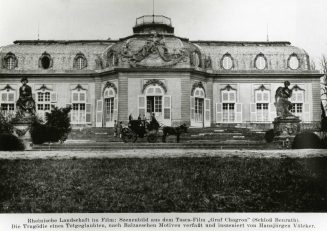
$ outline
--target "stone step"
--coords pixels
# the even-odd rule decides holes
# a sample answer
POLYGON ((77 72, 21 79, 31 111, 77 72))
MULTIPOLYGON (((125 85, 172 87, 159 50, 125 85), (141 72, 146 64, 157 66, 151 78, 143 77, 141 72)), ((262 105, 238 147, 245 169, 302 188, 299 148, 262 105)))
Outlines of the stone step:
POLYGON ((262 143, 250 144, 252 143, 237 143, 239 144, 231 143, 199 143, 195 144, 189 143, 156 143, 156 145, 145 143, 112 143, 108 144, 98 143, 94 144, 80 145, 49 145, 34 145, 32 150, 95 150, 118 149, 177 149, 175 148, 182 149, 235 149, 237 146, 237 149, 265 149, 266 144, 262 143))

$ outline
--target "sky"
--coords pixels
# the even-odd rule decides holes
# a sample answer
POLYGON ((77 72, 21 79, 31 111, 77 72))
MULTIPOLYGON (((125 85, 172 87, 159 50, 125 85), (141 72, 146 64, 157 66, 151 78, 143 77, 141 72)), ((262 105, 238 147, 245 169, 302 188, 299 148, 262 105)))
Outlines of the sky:
POLYGON ((132 34, 132 28, 135 24, 135 19, 143 15, 152 15, 154 1, 154 14, 163 15, 171 18, 175 31, 175 35, 193 40, 245 41, 266 41, 268 36, 270 41, 289 41, 294 45, 305 49, 314 60, 318 61, 322 54, 327 55, 327 31, 326 27, 327 17, 327 0, 322 0, 0 0, 0 46, 11 44, 14 40, 24 40, 37 39, 39 33, 39 39, 69 40, 80 39, 118 39, 132 34))

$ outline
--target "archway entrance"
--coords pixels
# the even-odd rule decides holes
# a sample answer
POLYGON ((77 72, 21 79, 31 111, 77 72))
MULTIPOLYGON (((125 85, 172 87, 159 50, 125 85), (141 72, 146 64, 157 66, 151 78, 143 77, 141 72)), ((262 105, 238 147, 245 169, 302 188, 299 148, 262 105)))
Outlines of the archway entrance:
POLYGON ((194 90, 193 95, 192 97, 191 95, 191 103, 190 101, 191 107, 191 116, 190 114, 191 122, 191 126, 196 127, 209 127, 210 125, 210 99, 205 98, 205 93, 203 89, 198 87, 194 90))

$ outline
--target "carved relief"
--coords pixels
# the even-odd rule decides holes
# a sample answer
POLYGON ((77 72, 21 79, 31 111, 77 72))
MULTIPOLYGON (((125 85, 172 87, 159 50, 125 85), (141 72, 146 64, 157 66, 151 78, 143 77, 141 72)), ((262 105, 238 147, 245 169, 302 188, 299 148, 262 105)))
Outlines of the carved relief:
POLYGON ((114 90, 116 95, 117 93, 117 88, 115 84, 109 81, 107 81, 103 89, 102 95, 103 93, 104 95, 104 91, 108 88, 112 87, 114 90))
POLYGON ((200 80, 199 82, 195 82, 192 87, 191 91, 191 95, 193 95, 195 89, 198 88, 202 88, 205 93, 205 89, 203 84, 200 80))
POLYGON ((8 91, 15 90, 8 84, 2 89, 1 90, 1 91, 5 91, 10 92, 8 91))
POLYGON ((73 89, 71 90, 79 90, 77 91, 84 90, 88 90, 84 88, 83 87, 83 86, 79 84, 73 89))
POLYGON ((148 80, 143 86, 142 90, 142 94, 143 94, 146 88, 151 85, 158 85, 164 89, 165 93, 167 93, 167 88, 165 84, 161 81, 156 79, 150 79, 152 80, 148 80))
MULTIPOLYGON (((171 66, 181 62, 187 61, 188 53, 184 48, 178 49, 174 49, 174 51, 170 53, 166 45, 164 36, 159 37, 156 33, 153 36, 147 39, 142 41, 133 39, 127 40, 115 51, 111 50, 108 54, 116 54, 118 59, 124 62, 128 62, 131 67, 159 67, 171 66), (142 47, 137 49, 133 48, 131 44, 136 44, 141 42, 145 43, 142 47)), ((110 56, 107 57, 110 58, 110 56)))

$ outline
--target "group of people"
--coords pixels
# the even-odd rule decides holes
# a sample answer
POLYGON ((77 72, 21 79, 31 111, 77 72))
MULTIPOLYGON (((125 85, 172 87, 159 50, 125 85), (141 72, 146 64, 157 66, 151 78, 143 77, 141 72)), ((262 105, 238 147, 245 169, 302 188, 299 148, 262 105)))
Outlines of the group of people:
MULTIPOLYGON (((159 123, 155 117, 155 113, 151 113, 150 122, 149 120, 148 129, 151 130, 158 130, 160 126, 159 123)), ((118 137, 121 138, 121 133, 123 126, 123 124, 121 120, 118 124, 118 122, 116 119, 114 122, 114 137, 118 137)), ((137 119, 136 121, 140 127, 144 128, 145 130, 146 120, 145 116, 140 114, 137 119)), ((128 126, 130 127, 133 122, 131 121, 135 121, 132 114, 130 114, 129 117, 129 122, 128 126)))

